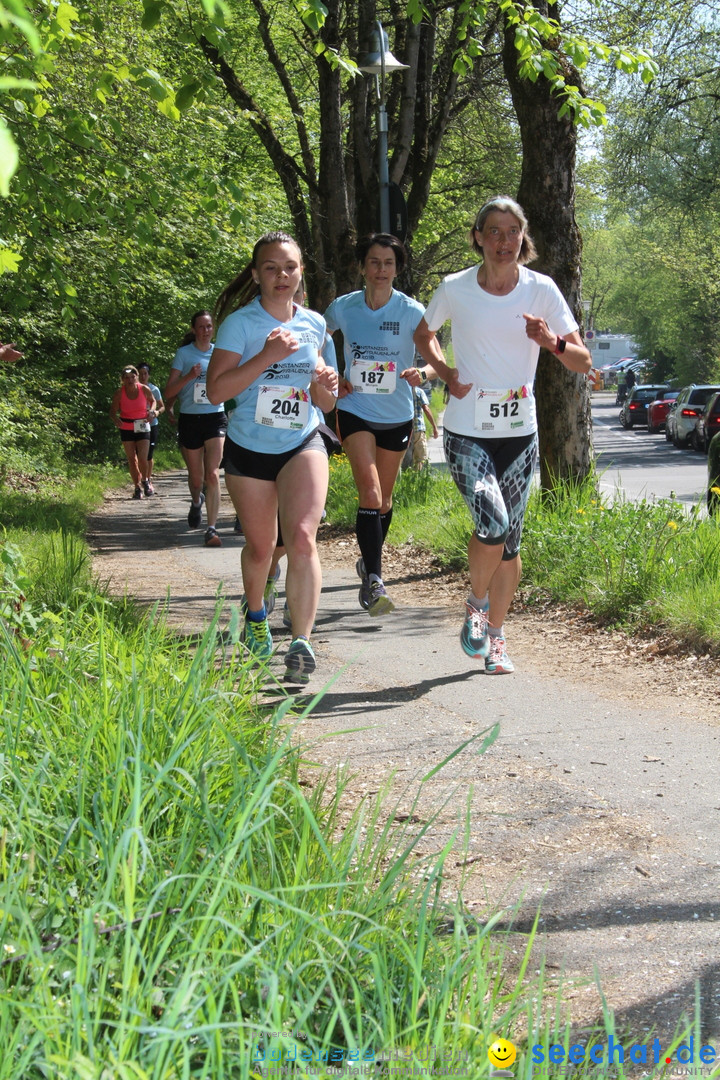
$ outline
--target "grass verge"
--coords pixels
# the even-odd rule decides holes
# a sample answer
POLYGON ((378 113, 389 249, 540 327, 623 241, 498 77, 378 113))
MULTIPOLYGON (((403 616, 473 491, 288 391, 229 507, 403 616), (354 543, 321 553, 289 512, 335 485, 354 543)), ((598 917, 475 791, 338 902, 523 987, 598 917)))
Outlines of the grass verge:
MULTIPOLYGON (((532 490, 522 543, 524 593, 527 598, 572 605, 589 611, 598 621, 634 630, 651 628, 667 630, 700 649, 720 649, 720 519, 687 514, 681 504, 672 500, 633 502, 601 499, 593 475, 583 483, 546 493, 532 490)), ((467 545, 471 532, 470 515, 446 470, 430 468, 402 473, 395 490, 391 543, 413 542, 431 552, 445 566, 456 569, 467 568, 467 545)), ((327 510, 329 522, 353 528, 358 504, 349 464, 342 455, 331 458, 331 479, 327 510)))

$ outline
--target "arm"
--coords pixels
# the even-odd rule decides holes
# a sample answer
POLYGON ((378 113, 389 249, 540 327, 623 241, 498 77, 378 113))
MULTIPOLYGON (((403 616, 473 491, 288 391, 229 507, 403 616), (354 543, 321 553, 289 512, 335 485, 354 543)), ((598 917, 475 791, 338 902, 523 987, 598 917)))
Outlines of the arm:
POLYGON ((9 343, 7 344, 0 344, 0 361, 10 362, 14 362, 23 357, 23 354, 15 349, 15 345, 9 343))
POLYGON ((148 387, 142 386, 145 395, 147 407, 147 416, 148 420, 152 420, 155 412, 155 399, 148 387))
POLYGON ((119 388, 114 394, 112 398, 109 414, 115 426, 121 431, 122 425, 119 416, 121 390, 119 388))
POLYGON ((433 438, 437 438, 439 433, 435 419, 431 410, 428 405, 422 404, 422 409, 426 417, 432 428, 433 434, 433 438))
POLYGON ((165 406, 164 401, 162 396, 158 391, 159 395, 156 399, 154 394, 154 407, 156 416, 160 416, 165 410, 165 406))
POLYGON ((321 363, 317 369, 310 387, 310 395, 314 405, 318 406, 324 414, 330 412, 335 408, 337 398, 339 377, 337 371, 332 367, 321 363))
POLYGON ((202 368, 201 364, 197 363, 184 375, 176 368, 171 369, 170 375, 164 391, 164 396, 167 400, 168 406, 172 407, 182 389, 202 373, 202 368))
POLYGON ((289 330, 282 328, 275 328, 268 336, 262 350, 242 364, 242 355, 231 350, 215 347, 207 372, 207 397, 214 404, 220 404, 244 391, 269 367, 285 359, 299 348, 299 342, 289 330))
POLYGON ((582 339, 578 331, 574 331, 562 337, 551 331, 543 318, 524 313, 527 336, 537 343, 540 347, 556 354, 561 362, 568 370, 586 375, 592 367, 592 360, 589 352, 582 343, 582 339))
POLYGON ((449 367, 446 362, 436 338, 436 332, 430 330, 424 317, 420 321, 413 338, 416 349, 425 361, 448 386, 451 395, 460 398, 464 397, 472 387, 472 383, 464 384, 460 383, 457 369, 449 367))

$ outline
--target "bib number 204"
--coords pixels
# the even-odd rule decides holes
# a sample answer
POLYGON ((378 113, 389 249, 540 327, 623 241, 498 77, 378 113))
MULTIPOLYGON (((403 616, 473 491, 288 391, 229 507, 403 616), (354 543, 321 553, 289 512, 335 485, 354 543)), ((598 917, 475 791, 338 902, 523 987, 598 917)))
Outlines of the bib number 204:
POLYGON ((518 415, 519 411, 519 402, 517 400, 501 403, 492 403, 489 407, 489 413, 491 418, 508 417, 514 417, 518 415))
POLYGON ((288 399, 280 400, 276 399, 272 404, 270 408, 271 413, 278 416, 293 416, 298 417, 300 414, 300 405, 298 401, 288 399))

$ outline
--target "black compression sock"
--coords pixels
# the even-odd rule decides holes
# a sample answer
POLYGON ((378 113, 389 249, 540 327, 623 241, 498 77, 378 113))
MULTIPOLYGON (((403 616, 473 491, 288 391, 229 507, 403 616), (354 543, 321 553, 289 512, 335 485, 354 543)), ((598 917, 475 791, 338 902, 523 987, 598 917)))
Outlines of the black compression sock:
POLYGON ((383 539, 380 510, 376 509, 358 507, 356 522, 356 532, 358 543, 363 560, 366 575, 374 574, 381 579, 381 556, 383 539))
POLYGON ((387 536, 390 526, 392 520, 393 508, 392 507, 384 514, 380 513, 380 520, 382 532, 383 544, 387 536))

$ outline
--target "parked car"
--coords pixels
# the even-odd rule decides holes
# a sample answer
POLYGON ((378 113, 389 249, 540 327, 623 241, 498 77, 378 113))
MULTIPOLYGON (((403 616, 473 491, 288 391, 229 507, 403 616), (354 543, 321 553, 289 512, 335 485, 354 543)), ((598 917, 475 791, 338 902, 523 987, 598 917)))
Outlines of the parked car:
POLYGON ((668 413, 666 420, 665 436, 667 441, 672 441, 675 446, 679 448, 688 447, 695 426, 695 422, 700 412, 714 393, 720 392, 720 385, 700 384, 691 384, 680 391, 674 406, 668 413))
POLYGON ((707 454, 710 441, 720 430, 720 391, 711 397, 697 419, 691 439, 694 448, 707 454))
POLYGON ((672 406, 679 393, 679 389, 669 389, 665 391, 649 404, 647 410, 647 426, 648 432, 652 434, 660 431, 664 428, 668 411, 672 406))
POLYGON ((637 424, 646 424, 647 409, 650 403, 658 398, 660 394, 668 391, 669 387, 665 384, 642 384, 633 388, 621 408, 619 416, 620 422, 623 428, 630 429, 637 424))

